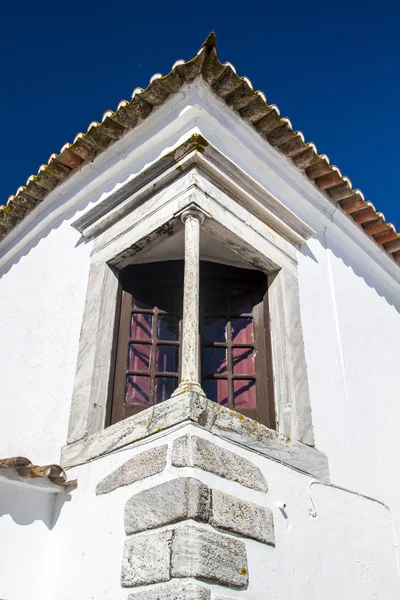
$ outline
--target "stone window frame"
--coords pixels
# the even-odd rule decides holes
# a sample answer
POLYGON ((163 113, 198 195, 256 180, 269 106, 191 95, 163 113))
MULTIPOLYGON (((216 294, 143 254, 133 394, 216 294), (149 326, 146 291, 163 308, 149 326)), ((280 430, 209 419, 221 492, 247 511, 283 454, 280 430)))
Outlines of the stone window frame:
MULTIPOLYGON (((282 204, 212 147, 196 142, 185 144, 185 151, 176 152, 174 161, 162 159, 146 173, 139 176, 78 219, 73 225, 87 237, 93 237, 93 247, 81 333, 67 444, 62 454, 68 455, 68 447, 91 437, 104 435, 111 382, 119 290, 118 271, 133 262, 141 262, 141 256, 154 244, 184 228, 178 215, 193 205, 209 216, 201 228, 267 275, 268 281, 274 389, 278 433, 311 446, 314 442, 301 320, 297 270, 297 250, 314 232, 282 204)), ((118 423, 112 427, 118 436, 118 423)))

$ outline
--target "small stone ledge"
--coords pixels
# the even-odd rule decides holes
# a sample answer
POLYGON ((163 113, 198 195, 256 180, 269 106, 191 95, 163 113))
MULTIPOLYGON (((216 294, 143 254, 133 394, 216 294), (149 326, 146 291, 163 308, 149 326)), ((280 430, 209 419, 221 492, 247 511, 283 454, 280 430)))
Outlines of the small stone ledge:
POLYGON ((330 480, 327 456, 314 448, 288 438, 246 417, 206 399, 193 392, 188 392, 180 396, 166 401, 105 429, 91 436, 63 447, 61 464, 65 469, 82 464, 170 428, 181 423, 190 422, 201 426, 221 438, 238 443, 247 448, 252 449, 285 465, 299 469, 309 474, 328 481, 330 480))
POLYGON ((128 596, 128 600, 210 600, 211 596, 209 589, 194 582, 182 580, 183 581, 175 582, 168 584, 163 584, 154 588, 131 594, 128 596))
POLYGON ((127 539, 125 542, 122 565, 121 582, 122 586, 127 587, 132 587, 169 581, 171 577, 170 571, 171 553, 171 549, 173 534, 173 530, 169 530, 150 534, 152 535, 143 534, 137 535, 127 539))
POLYGON ((191 578, 239 589, 245 587, 248 583, 248 569, 246 549, 244 542, 225 535, 185 524, 183 527, 149 534, 137 534, 125 540, 121 578, 122 587, 133 587, 166 582, 173 578, 191 578))
POLYGON ((240 589, 248 585, 248 569, 246 549, 245 545, 242 541, 195 527, 189 526, 175 530, 172 545, 171 576, 180 578, 189 577, 240 589))
POLYGON ((260 470, 248 460, 205 439, 197 436, 186 435, 173 441, 172 450, 172 465, 178 467, 195 467, 212 473, 221 477, 235 481, 247 487, 264 492, 268 492, 268 485, 260 470))
POLYGON ((216 528, 220 529, 267 544, 274 545, 275 543, 273 516, 271 509, 251 502, 245 501, 228 494, 212 489, 212 495, 211 512, 209 524, 216 528))
POLYGON ((139 481, 163 471, 167 462, 167 455, 168 445, 166 444, 144 452, 134 457, 126 462, 112 473, 103 479, 96 487, 96 494, 99 495, 108 493, 120 487, 129 485, 137 481, 139 481))
POLYGON ((156 486, 135 495, 126 502, 125 509, 125 530, 128 535, 156 528, 188 519, 204 522, 208 522, 210 515, 210 494, 208 486, 193 478, 178 478, 156 486))
POLYGON ((190 519, 209 524, 215 528, 223 530, 270 545, 275 544, 273 517, 271 509, 233 496, 220 491, 213 489, 196 479, 188 477, 182 477, 158 485, 135 495, 125 503, 125 530, 127 535, 140 533, 190 519))

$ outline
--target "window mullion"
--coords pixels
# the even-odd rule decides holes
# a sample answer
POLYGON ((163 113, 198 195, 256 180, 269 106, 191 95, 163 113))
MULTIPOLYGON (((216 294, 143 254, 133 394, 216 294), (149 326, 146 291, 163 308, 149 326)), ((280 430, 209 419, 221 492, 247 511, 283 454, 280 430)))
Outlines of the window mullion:
POLYGON ((231 301, 229 289, 228 288, 227 295, 227 313, 226 317, 227 321, 226 328, 226 338, 227 348, 226 352, 227 356, 227 369, 228 391, 228 404, 229 408, 233 409, 233 386, 232 379, 233 371, 232 348, 232 337, 231 314, 231 301))
POLYGON ((153 312, 153 335, 151 356, 150 363, 150 393, 149 404, 155 405, 155 388, 156 382, 155 378, 156 366, 157 355, 158 339, 158 326, 159 310, 156 305, 153 312))

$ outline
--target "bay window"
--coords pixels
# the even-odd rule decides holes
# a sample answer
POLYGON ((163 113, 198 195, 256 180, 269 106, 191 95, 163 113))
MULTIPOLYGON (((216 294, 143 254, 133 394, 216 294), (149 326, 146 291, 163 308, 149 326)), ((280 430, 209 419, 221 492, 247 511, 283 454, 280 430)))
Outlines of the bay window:
MULTIPOLYGON (((259 421, 271 428, 275 428, 275 414, 272 393, 272 382, 266 278, 260 271, 200 261, 199 328, 199 381, 207 398, 259 421)), ((177 260, 128 266, 120 272, 122 293, 112 397, 111 424, 172 397, 181 379, 181 369, 184 261, 177 260)))

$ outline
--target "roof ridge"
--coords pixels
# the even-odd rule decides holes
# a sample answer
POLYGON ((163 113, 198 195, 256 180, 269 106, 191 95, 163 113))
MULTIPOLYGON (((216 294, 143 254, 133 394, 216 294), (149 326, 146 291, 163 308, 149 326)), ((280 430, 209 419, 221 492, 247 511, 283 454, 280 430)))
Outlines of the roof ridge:
POLYGON ((207 51, 211 51, 213 48, 217 49, 217 45, 216 34, 215 30, 212 30, 203 43, 200 48, 199 53, 204 47, 207 51))
POLYGON ((104 113, 101 122, 92 122, 85 133, 78 133, 72 144, 67 142, 61 149, 59 154, 52 154, 47 164, 40 167, 38 173, 29 177, 25 186, 21 186, 14 195, 10 196, 6 206, 0 207, 0 240, 22 221, 55 187, 83 164, 91 161, 129 130, 148 117, 154 108, 163 104, 171 94, 177 93, 183 84, 192 82, 200 74, 216 95, 220 97, 265 139, 296 166, 334 204, 338 206, 376 242, 390 256, 400 265, 400 237, 393 224, 387 223, 383 214, 377 211, 372 203, 365 200, 363 193, 358 189, 353 189, 351 180, 343 175, 337 166, 331 165, 328 157, 323 154, 319 155, 315 144, 306 142, 302 132, 293 130, 290 120, 281 116, 277 105, 269 105, 262 91, 254 91, 251 81, 245 77, 239 77, 232 63, 221 63, 217 57, 216 34, 213 30, 201 46, 196 56, 189 61, 179 60, 175 62, 169 74, 165 76, 157 73, 152 77, 146 89, 136 88, 133 92, 131 100, 122 100, 114 111, 108 110, 104 113))

